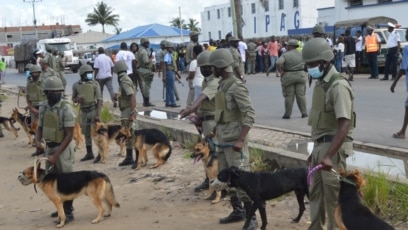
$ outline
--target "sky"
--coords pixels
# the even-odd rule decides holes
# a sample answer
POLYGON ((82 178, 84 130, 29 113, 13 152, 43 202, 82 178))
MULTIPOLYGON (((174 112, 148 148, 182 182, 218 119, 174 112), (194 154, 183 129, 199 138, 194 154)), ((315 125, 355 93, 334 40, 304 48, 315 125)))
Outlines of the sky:
MULTIPOLYGON (((33 25, 33 6, 32 2, 35 1, 35 13, 37 21, 37 25, 46 24, 56 24, 57 22, 61 24, 79 24, 84 32, 89 30, 98 31, 102 31, 101 25, 92 26, 88 26, 85 22, 87 14, 93 12, 93 8, 99 0, 0 0, 1 7, 0 12, 1 18, 0 27, 21 26, 33 25)), ((170 25, 169 21, 179 16, 179 6, 181 13, 181 18, 187 22, 189 18, 193 18, 200 22, 201 18, 200 13, 205 7, 220 4, 226 3, 230 0, 134 0, 103 0, 106 4, 114 9, 114 13, 120 15, 119 27, 124 31, 138 26, 155 23, 166 25, 170 25)), ((107 33, 113 33, 115 28, 108 26, 104 28, 107 33)))

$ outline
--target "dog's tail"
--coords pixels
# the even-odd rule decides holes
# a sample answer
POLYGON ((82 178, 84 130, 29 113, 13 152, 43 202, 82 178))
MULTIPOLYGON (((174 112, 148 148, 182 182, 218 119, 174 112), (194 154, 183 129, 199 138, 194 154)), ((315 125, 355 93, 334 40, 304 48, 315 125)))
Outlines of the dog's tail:
POLYGON ((106 182, 107 187, 106 185, 105 197, 106 201, 108 201, 111 205, 116 207, 119 208, 120 206, 119 202, 116 199, 114 193, 113 187, 109 178, 105 175, 103 177, 106 182))
POLYGON ((168 146, 168 151, 164 157, 163 158, 166 162, 169 158, 172 152, 172 148, 170 144, 168 146))

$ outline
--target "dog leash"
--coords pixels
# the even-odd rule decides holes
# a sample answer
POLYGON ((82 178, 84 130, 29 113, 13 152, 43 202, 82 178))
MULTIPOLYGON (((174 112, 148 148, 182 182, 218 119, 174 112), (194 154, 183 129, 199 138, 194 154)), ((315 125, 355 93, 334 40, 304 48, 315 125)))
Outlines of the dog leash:
MULTIPOLYGON (((323 164, 320 164, 316 165, 316 166, 312 168, 310 164, 309 167, 309 169, 307 177, 307 183, 310 187, 312 180, 312 175, 317 171, 322 169, 323 168, 323 164)), ((336 171, 337 170, 332 169, 331 168, 331 172, 334 174, 338 177, 338 175, 336 171)))
MULTIPOLYGON (((213 140, 212 138, 207 138, 207 141, 211 144, 217 147, 224 148, 234 147, 233 146, 232 144, 216 144, 213 140)), ((240 152, 240 164, 241 168, 243 166, 244 156, 242 150, 240 152)))

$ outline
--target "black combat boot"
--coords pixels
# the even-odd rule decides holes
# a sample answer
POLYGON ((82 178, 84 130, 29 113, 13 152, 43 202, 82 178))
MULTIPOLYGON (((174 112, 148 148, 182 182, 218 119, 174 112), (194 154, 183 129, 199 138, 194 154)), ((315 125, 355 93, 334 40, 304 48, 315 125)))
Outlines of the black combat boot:
POLYGON ((151 107, 155 107, 155 105, 151 103, 150 102, 150 97, 146 97, 146 100, 147 104, 146 102, 147 106, 151 107))
POLYGON ((133 149, 126 149, 126 156, 124 160, 120 163, 119 162, 119 166, 133 165, 132 164, 134 163, 133 158, 133 149))
POLYGON ((196 192, 200 192, 200 191, 209 189, 209 180, 207 176, 206 179, 199 185, 194 188, 195 193, 196 192))
POLYGON ((135 161, 133 163, 131 168, 134 169, 135 169, 139 166, 138 165, 139 152, 136 148, 135 151, 135 161))
POLYGON ((80 161, 85 161, 94 159, 94 155, 92 151, 92 145, 87 145, 86 148, 87 153, 86 154, 83 158, 80 159, 80 161))
MULTIPOLYGON (((246 229, 247 230, 253 230, 257 229, 258 223, 255 215, 254 214, 251 218, 249 225, 246 229)), ((253 202, 249 201, 250 202, 244 202, 244 208, 246 213, 246 217, 247 219, 250 214, 250 213, 252 206, 253 202)))
MULTIPOLYGON (((73 212, 73 208, 72 203, 73 205, 73 200, 69 200, 71 201, 64 201, 63 204, 63 208, 65 213, 66 219, 64 224, 67 224, 73 221, 74 221, 74 216, 72 212, 73 212)), ((60 224, 60 220, 56 223, 59 224, 60 224)))
POLYGON ((220 224, 225 224, 237 222, 245 220, 245 213, 243 209, 242 204, 238 197, 234 196, 230 200, 233 210, 228 216, 220 219, 220 224))
POLYGON ((100 154, 98 153, 97 157, 95 158, 93 162, 94 164, 99 163, 99 162, 101 158, 100 154))

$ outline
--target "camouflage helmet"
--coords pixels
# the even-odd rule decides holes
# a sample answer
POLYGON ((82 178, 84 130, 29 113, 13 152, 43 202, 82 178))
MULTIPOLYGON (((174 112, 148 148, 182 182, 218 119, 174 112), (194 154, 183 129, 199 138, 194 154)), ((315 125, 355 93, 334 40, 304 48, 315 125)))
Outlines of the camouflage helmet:
POLYGON ((210 56, 210 64, 218 68, 224 68, 229 66, 234 63, 234 61, 231 52, 227 49, 216 49, 214 52, 213 50, 210 56))
POLYGON ((312 30, 313 35, 315 33, 321 34, 325 34, 325 28, 324 30, 323 26, 317 24, 317 25, 314 26, 312 30))
POLYGON ((149 43, 150 42, 149 39, 145 38, 141 38, 140 43, 140 44, 149 43))
POLYGON ((165 45, 166 48, 174 48, 174 44, 171 42, 167 41, 165 45))
POLYGON ((80 76, 84 75, 84 74, 89 72, 93 72, 93 69, 90 65, 86 64, 85 65, 81 65, 81 67, 79 69, 79 74, 80 76))
POLYGON ((121 60, 123 61, 117 61, 114 67, 114 71, 115 73, 126 72, 128 68, 125 61, 121 60))
POLYGON ((61 79, 56 76, 51 76, 47 78, 44 83, 44 87, 43 90, 46 91, 63 91, 64 89, 63 83, 62 83, 61 79))
POLYGON ((334 57, 332 50, 325 39, 323 38, 314 38, 310 40, 303 46, 302 53, 303 60, 307 63, 322 60, 327 61, 331 61, 334 57))
POLYGON ((37 65, 31 65, 31 67, 29 69, 31 73, 40 72, 41 72, 41 68, 37 65))
POLYGON ((49 62, 48 57, 44 57, 46 58, 42 58, 40 61, 40 64, 49 64, 49 62))
POLYGON ((202 52, 197 56, 197 65, 198 67, 205 66, 211 66, 210 60, 210 56, 212 52, 207 50, 206 50, 202 52))
POLYGON ((31 63, 27 63, 29 64, 26 64, 24 69, 26 70, 30 70, 31 71, 30 69, 33 65, 31 63))
POLYGON ((166 40, 162 40, 160 43, 160 45, 166 45, 167 41, 166 40))

